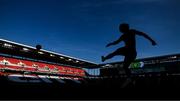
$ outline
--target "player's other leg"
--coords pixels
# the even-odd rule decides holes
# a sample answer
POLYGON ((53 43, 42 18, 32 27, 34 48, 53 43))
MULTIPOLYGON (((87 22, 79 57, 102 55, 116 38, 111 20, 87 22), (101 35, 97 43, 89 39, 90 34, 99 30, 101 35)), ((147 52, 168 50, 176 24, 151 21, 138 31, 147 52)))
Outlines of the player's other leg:
POLYGON ((130 77, 131 75, 131 70, 129 68, 130 65, 136 58, 137 53, 135 52, 129 52, 129 54, 125 55, 123 66, 124 69, 127 76, 130 77))
POLYGON ((125 56, 123 67, 127 76, 127 78, 125 82, 123 83, 121 87, 123 88, 127 86, 128 84, 132 82, 134 86, 135 82, 135 80, 133 80, 131 70, 129 68, 130 64, 136 59, 136 53, 133 54, 129 53, 129 54, 125 56))
POLYGON ((125 53, 125 48, 123 47, 121 48, 120 48, 115 51, 114 52, 109 54, 110 55, 105 56, 101 56, 101 58, 102 62, 103 62, 108 59, 110 59, 117 55, 123 55, 124 57, 125 53))

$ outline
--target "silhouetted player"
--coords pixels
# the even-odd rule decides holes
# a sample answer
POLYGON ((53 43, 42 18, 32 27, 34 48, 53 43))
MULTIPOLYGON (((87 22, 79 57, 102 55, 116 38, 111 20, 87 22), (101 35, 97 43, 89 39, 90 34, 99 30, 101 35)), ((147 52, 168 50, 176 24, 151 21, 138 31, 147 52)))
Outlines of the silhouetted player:
POLYGON ((108 47, 112 45, 115 45, 122 41, 126 42, 125 43, 125 46, 121 48, 118 49, 112 53, 104 57, 105 56, 100 57, 102 58, 102 62, 104 62, 104 61, 113 57, 117 55, 121 55, 125 56, 124 60, 123 67, 128 77, 131 75, 131 72, 129 68, 128 68, 132 62, 136 59, 137 54, 136 49, 136 44, 135 35, 138 35, 143 36, 152 42, 152 45, 156 45, 156 42, 147 35, 144 33, 133 29, 129 29, 129 25, 125 23, 121 24, 120 23, 119 30, 119 31, 123 33, 122 37, 121 35, 119 39, 113 42, 108 44, 106 47, 108 47))

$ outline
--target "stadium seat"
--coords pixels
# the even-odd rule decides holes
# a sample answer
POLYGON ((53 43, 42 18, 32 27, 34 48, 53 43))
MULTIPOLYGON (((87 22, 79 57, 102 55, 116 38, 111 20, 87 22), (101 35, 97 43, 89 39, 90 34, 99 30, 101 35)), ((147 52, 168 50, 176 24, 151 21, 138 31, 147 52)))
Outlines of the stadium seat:
POLYGON ((0 61, 4 60, 6 58, 1 56, 0 57, 0 61))
POLYGON ((38 70, 36 71, 43 72, 47 72, 47 70, 45 68, 46 64, 44 63, 37 62, 34 64, 38 65, 38 70))
POLYGON ((4 64, 6 64, 4 62, 6 61, 4 57, 0 57, 0 69, 4 68, 4 64))
POLYGON ((49 69, 50 72, 53 72, 54 68, 54 66, 50 64, 46 64, 49 69))
POLYGON ((78 69, 73 69, 74 75, 79 76, 79 72, 78 69))
POLYGON ((73 70, 73 69, 69 67, 65 67, 67 71, 67 75, 74 75, 73 70))
POLYGON ((52 70, 50 70, 54 73, 57 73, 58 75, 59 71, 58 66, 54 65, 52 70))
POLYGON ((9 63, 6 67, 7 69, 20 70, 23 68, 17 64, 20 62, 18 59, 10 58, 6 58, 6 59, 9 63))
POLYGON ((78 76, 85 76, 85 74, 84 70, 79 69, 79 73, 80 75, 78 76))
POLYGON ((31 71, 32 72, 36 71, 36 68, 34 67, 33 66, 34 63, 30 61, 24 60, 21 61, 25 64, 24 70, 27 71, 31 71))
POLYGON ((65 69, 66 68, 62 66, 58 66, 59 72, 59 73, 64 75, 67 74, 65 69))
POLYGON ((8 61, 12 64, 16 64, 17 65, 20 61, 18 59, 10 58, 6 58, 7 60, 8 61))
POLYGON ((32 68, 33 62, 25 60, 20 60, 27 66, 31 66, 32 68))

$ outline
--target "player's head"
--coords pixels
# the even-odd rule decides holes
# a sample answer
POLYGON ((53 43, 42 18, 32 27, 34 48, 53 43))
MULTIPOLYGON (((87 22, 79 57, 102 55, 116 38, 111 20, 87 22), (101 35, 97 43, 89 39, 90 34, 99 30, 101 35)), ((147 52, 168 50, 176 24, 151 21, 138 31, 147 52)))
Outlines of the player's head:
POLYGON ((119 25, 119 31, 124 32, 130 31, 129 30, 129 24, 125 23, 123 23, 119 25))

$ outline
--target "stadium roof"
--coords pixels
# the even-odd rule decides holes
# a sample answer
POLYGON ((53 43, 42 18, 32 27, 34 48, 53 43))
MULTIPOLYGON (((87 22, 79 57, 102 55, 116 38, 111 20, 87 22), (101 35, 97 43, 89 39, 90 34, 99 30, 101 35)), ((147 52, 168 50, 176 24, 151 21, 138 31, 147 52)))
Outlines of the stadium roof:
POLYGON ((66 65, 76 66, 79 67, 83 67, 97 65, 96 63, 81 59, 73 57, 58 53, 42 49, 39 50, 35 47, 30 46, 22 44, 7 40, 3 39, 0 39, 0 53, 9 55, 22 57, 31 59, 35 59, 44 61, 58 63, 66 65))

